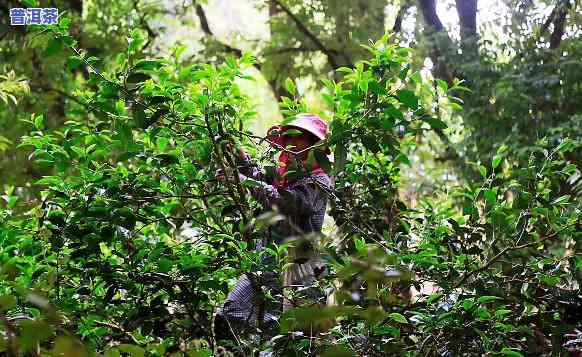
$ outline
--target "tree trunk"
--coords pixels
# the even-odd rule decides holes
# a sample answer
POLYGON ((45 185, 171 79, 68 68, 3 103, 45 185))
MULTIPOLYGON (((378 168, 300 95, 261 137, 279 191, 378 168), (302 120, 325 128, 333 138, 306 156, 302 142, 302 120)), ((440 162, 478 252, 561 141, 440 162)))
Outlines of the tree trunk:
POLYGON ((425 24, 429 27, 429 30, 434 31, 444 31, 445 29, 437 14, 436 9, 436 0, 419 0, 419 4, 421 9, 425 24))
POLYGON ((399 10, 393 26, 392 31, 393 33, 397 33, 401 32, 402 28, 402 23, 405 16, 408 10, 411 6, 411 4, 409 0, 405 0, 403 4, 401 6, 399 10))
POLYGON ((555 16, 554 25, 554 30, 550 37, 550 48, 555 49, 559 47, 561 43, 564 32, 566 21, 566 16, 571 6, 570 0, 565 0, 556 5, 559 8, 555 16))
POLYGON ((453 58, 456 52, 456 48, 450 38, 436 11, 436 0, 419 0, 420 9, 426 26, 425 34, 431 43, 431 48, 428 53, 434 65, 432 72, 435 77, 445 80, 450 84, 453 80, 455 76, 454 70, 449 67, 447 63, 454 63, 453 58))
MULTIPOLYGON (((265 73, 263 73, 271 89, 276 100, 280 101, 282 96, 284 96, 287 94, 283 86, 283 82, 286 78, 279 78, 279 73, 283 71, 273 71, 272 75, 269 76, 265 73)), ((271 38, 276 31, 274 24, 277 17, 281 16, 282 11, 280 7, 278 6, 276 1, 272 0, 268 0, 268 13, 269 17, 268 21, 270 33, 271 38)), ((271 67, 271 64, 268 65, 271 67)))
POLYGON ((476 22, 477 6, 477 0, 456 0, 456 6, 460 22, 460 26, 461 48, 465 62, 471 62, 477 60, 478 56, 478 38, 476 22))

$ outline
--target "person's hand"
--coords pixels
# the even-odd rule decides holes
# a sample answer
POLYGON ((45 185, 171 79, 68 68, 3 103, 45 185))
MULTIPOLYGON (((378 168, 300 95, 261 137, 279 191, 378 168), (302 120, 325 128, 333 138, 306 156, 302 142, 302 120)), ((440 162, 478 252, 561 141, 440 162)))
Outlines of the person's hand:
POLYGON ((214 137, 214 141, 219 147, 223 152, 227 152, 234 153, 238 155, 238 146, 235 141, 231 136, 227 135, 221 136, 222 135, 217 135, 214 137))
POLYGON ((232 137, 228 137, 228 138, 218 135, 214 138, 216 143, 220 145, 223 152, 229 152, 234 154, 237 160, 244 161, 248 161, 250 158, 244 149, 239 145, 237 143, 232 137))
POLYGON ((248 154, 242 147, 238 147, 237 152, 237 158, 241 161, 246 161, 250 160, 250 156, 248 154))
POLYGON ((225 183, 226 181, 227 183, 227 177, 223 169, 218 169, 217 171, 216 169, 215 177, 217 181, 225 183))
POLYGON ((278 143, 279 140, 282 133, 282 127, 281 125, 277 125, 272 127, 271 127, 267 133, 266 138, 268 140, 273 142, 278 143))
POLYGON ((575 356, 577 357, 582 356, 582 332, 576 329, 573 334, 565 334, 565 337, 569 338, 568 339, 563 345, 563 347, 571 353, 571 356, 575 356))
MULTIPOLYGON (((233 180, 233 176, 234 172, 230 171, 230 173, 227 177, 223 169, 218 169, 215 174, 215 177, 217 181, 224 183, 228 182, 233 180)), ((248 177, 240 173, 238 175, 240 182, 244 181, 248 177)), ((229 171, 228 168, 227 171, 229 171)))

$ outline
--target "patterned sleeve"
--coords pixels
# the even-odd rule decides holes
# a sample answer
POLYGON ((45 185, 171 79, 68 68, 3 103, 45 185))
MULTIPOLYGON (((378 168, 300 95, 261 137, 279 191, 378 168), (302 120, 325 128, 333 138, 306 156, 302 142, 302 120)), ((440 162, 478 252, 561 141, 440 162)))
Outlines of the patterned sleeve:
POLYGON ((259 181, 265 181, 265 176, 263 170, 257 165, 253 162, 251 158, 248 154, 244 153, 244 156, 238 166, 239 172, 245 176, 259 181))
POLYGON ((266 207, 271 207, 275 205, 280 209, 282 213, 295 216, 302 215, 308 215, 312 213, 315 207, 317 207, 320 200, 325 199, 324 189, 330 187, 330 178, 326 175, 316 175, 312 176, 308 176, 299 180, 287 188, 280 188, 278 189, 273 186, 263 182, 259 185, 250 189, 252 195, 266 207))

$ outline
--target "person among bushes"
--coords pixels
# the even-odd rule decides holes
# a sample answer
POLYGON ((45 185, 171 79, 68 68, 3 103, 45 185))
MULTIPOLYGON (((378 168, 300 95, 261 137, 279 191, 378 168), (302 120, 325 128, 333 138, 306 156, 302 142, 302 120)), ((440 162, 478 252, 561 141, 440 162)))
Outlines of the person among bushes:
MULTIPOLYGON (((217 329, 229 329, 223 333, 247 330, 251 328, 262 327, 264 331, 274 331, 281 311, 286 311, 295 306, 311 306, 325 303, 325 295, 314 286, 317 279, 324 275, 326 268, 316 250, 316 240, 322 228, 327 202, 326 192, 331 188, 330 176, 319 166, 314 154, 315 150, 325 151, 319 143, 324 140, 328 132, 327 124, 319 116, 311 114, 299 114, 290 124, 273 126, 268 130, 267 141, 279 150, 277 174, 270 180, 264 169, 254 164, 248 154, 241 149, 237 155, 242 162, 239 177, 241 182, 251 179, 258 182, 249 189, 252 196, 260 202, 265 210, 274 210, 281 214, 284 218, 268 229, 264 238, 257 243, 256 250, 261 250, 270 244, 288 243, 290 247, 287 254, 286 263, 282 275, 272 271, 263 271, 260 275, 249 273, 240 278, 217 314, 216 321, 217 329), (284 298, 270 305, 262 298, 264 288, 268 289, 271 296, 280 296, 283 292, 284 298)), ((224 182, 227 178, 223 171, 218 171, 217 179, 224 182)), ((273 264, 273 258, 263 258, 264 265, 273 264)))

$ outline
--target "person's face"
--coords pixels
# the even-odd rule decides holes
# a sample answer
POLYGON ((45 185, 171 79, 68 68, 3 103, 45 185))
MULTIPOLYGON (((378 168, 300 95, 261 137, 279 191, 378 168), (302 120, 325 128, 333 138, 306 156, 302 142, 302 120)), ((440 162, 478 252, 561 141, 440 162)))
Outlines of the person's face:
POLYGON ((304 150, 308 148, 313 145, 313 141, 306 135, 302 134, 304 135, 285 135, 284 138, 283 146, 292 151, 297 152, 304 150))

